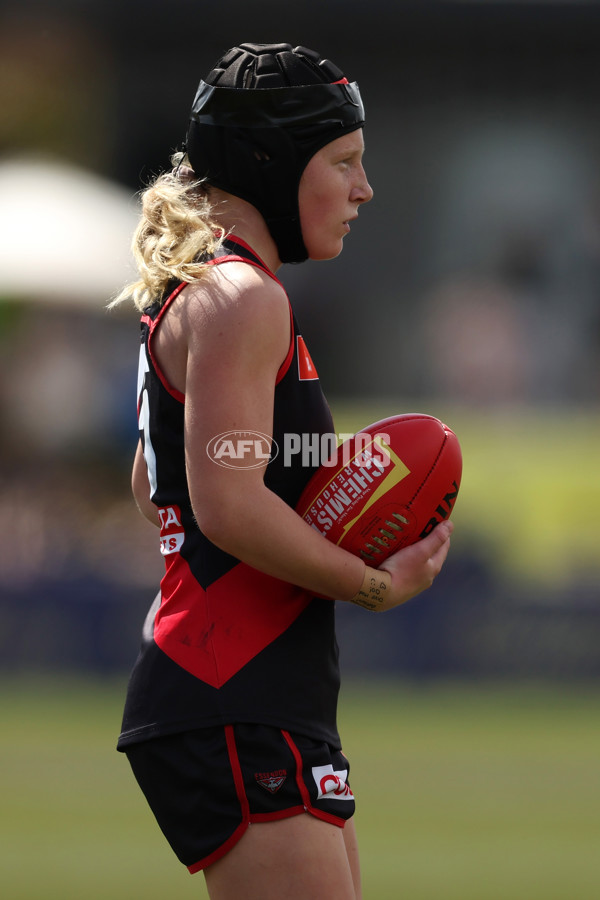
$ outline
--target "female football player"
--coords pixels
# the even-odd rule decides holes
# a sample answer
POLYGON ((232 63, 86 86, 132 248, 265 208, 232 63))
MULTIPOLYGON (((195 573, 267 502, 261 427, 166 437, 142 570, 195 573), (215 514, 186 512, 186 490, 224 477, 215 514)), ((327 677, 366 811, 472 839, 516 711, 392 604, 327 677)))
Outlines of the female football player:
POLYGON ((140 278, 117 298, 131 296, 141 313, 142 341, 138 384, 140 441, 133 469, 133 492, 141 511, 158 526, 166 570, 145 626, 141 651, 131 676, 119 742, 162 829, 180 860, 193 872, 203 870, 211 900, 359 900, 361 892, 348 759, 343 754, 335 720, 339 678, 334 623, 334 602, 354 602, 369 609, 390 610, 429 586, 447 556, 452 525, 444 522, 422 541, 393 555, 380 570, 322 538, 293 509, 314 468, 302 466, 302 456, 265 458, 264 439, 281 448, 287 434, 330 435, 335 429, 313 364, 285 290, 275 274, 283 263, 335 258, 371 191, 363 166, 363 107, 358 89, 334 64, 308 49, 287 44, 243 44, 230 50, 200 83, 191 112, 184 150, 144 193, 142 217, 134 242, 140 278))

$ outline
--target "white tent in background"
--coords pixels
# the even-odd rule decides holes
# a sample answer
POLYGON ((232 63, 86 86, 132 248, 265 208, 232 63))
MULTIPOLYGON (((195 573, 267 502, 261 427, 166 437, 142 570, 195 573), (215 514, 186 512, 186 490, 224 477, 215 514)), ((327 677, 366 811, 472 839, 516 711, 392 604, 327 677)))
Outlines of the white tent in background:
POLYGON ((112 296, 135 275, 130 250, 131 239, 139 216, 138 202, 132 193, 110 181, 65 163, 33 158, 0 161, 0 297, 103 309, 112 296))

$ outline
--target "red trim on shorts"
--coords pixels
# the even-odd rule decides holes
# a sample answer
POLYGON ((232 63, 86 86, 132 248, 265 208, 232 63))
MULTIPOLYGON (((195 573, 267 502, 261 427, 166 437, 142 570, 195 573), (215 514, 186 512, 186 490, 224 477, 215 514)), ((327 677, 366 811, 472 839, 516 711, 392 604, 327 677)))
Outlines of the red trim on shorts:
POLYGON ((263 813, 251 814, 250 819, 250 823, 260 823, 280 820, 296 816, 296 815, 303 814, 307 811, 304 806, 295 806, 287 809, 269 813, 263 813))
POLYGON ((234 729, 232 725, 225 725, 224 728, 230 763, 242 817, 240 824, 225 842, 212 853, 198 862, 187 867, 189 872, 193 874, 209 866, 224 856, 239 840, 245 832, 250 822, 249 805, 244 786, 243 779, 235 742, 234 729))
POLYGON ((292 753, 296 764, 296 782, 303 804, 268 813, 250 813, 249 802, 247 797, 236 745, 234 725, 224 725, 225 736, 231 769, 242 818, 240 824, 225 842, 208 856, 187 867, 189 873, 194 874, 208 867, 226 855, 240 839, 251 824, 287 819, 301 814, 308 813, 321 820, 341 828, 345 826, 346 820, 316 808, 312 804, 309 790, 303 779, 303 760, 300 752, 288 731, 280 730, 292 753))
POLYGON ((342 828, 345 826, 346 820, 317 808, 312 805, 309 791, 303 779, 303 763, 300 751, 294 742, 289 732, 282 730, 282 734, 288 745, 294 757, 296 764, 296 782, 304 803, 306 811, 319 819, 342 828))
POLYGON ((249 819, 249 805, 245 790, 244 782, 236 746, 235 741, 234 727, 230 724, 224 726, 225 734, 235 787, 244 821, 249 819))
MULTIPOLYGON (((250 814, 249 807, 235 741, 234 725, 226 725, 224 728, 230 763, 242 816, 242 821, 225 843, 206 857, 194 864, 186 866, 190 874, 194 874, 206 868, 224 856, 241 838, 250 824, 281 820, 305 813, 307 810, 306 806, 296 806, 270 813, 262 813, 250 814)), ((286 732, 282 733, 287 741, 286 732)), ((292 752, 296 749, 292 746, 292 752)), ((339 824, 336 819, 335 824, 339 824)))

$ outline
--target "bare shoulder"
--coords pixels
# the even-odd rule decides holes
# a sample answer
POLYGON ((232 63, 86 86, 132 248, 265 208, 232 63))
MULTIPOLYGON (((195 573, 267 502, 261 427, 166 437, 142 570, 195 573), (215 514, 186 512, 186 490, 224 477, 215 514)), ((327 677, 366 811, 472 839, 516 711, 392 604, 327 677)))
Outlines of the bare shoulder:
POLYGON ((248 372, 262 364, 275 373, 284 361, 288 352, 291 332, 289 305, 286 293, 280 283, 261 270, 245 263, 233 262, 213 267, 206 277, 184 288, 180 309, 181 319, 181 334, 187 348, 188 380, 191 363, 194 373, 201 373, 198 364, 201 360, 214 371, 225 367, 230 371, 244 369, 248 372))
POLYGON ((182 293, 185 301, 182 305, 187 322, 193 332, 199 325, 203 329, 231 323, 251 325, 255 322, 264 328, 267 322, 288 324, 289 318, 289 307, 286 293, 280 283, 259 268, 246 263, 232 262, 212 267, 202 279, 186 287, 182 293))

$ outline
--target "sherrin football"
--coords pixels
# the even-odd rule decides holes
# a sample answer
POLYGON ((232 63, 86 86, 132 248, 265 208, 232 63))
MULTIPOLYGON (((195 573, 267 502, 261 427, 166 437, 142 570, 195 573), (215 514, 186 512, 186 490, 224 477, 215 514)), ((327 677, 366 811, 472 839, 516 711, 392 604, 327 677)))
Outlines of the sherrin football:
POLYGON ((392 553, 425 537, 440 522, 449 517, 458 495, 462 472, 462 455, 459 442, 453 431, 437 418, 423 414, 403 414, 378 421, 342 443, 334 454, 314 473, 299 499, 296 510, 309 524, 331 541, 365 560, 368 565, 377 567, 392 553))

